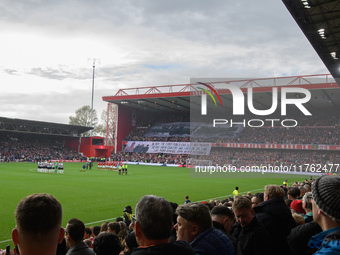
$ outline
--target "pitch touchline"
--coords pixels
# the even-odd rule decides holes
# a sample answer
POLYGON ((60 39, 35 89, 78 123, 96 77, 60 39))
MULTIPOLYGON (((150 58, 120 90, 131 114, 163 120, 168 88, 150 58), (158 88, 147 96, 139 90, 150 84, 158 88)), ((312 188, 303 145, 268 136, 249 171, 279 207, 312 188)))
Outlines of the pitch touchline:
MULTIPOLYGON (((233 196, 233 194, 228 194, 230 195, 225 195, 217 197, 207 199, 198 201, 195 202, 200 202, 213 199, 217 198, 226 197, 224 196, 230 197, 228 196, 233 196)), ((262 190, 264 190, 264 188, 260 188, 260 189, 251 190, 243 192, 240 192, 240 194, 244 194, 250 192, 262 190)))
POLYGON ((109 218, 111 219, 107 219, 93 222, 89 223, 85 223, 85 225, 89 225, 102 222, 111 220, 115 220, 117 218, 109 218))

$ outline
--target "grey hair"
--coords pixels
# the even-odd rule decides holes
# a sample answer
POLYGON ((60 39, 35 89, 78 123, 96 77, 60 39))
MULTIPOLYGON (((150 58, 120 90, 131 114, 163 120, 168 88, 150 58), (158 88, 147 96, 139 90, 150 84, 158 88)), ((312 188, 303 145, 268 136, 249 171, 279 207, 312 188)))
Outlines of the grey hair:
POLYGON ((302 202, 306 204, 306 206, 305 207, 311 210, 312 210, 312 201, 311 201, 313 198, 312 192, 309 192, 305 193, 305 194, 302 199, 302 202))
POLYGON ((173 210, 169 202, 164 198, 151 195, 145 195, 140 199, 135 208, 136 214, 135 213, 136 220, 139 224, 142 231, 146 238, 150 240, 156 240, 168 238, 170 237, 173 226, 172 222, 173 214, 173 210))

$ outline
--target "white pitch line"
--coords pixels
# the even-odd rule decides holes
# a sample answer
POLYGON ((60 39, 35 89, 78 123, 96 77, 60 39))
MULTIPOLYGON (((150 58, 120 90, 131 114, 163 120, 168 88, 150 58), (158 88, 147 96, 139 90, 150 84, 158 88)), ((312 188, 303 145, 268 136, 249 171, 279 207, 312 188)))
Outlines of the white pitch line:
POLYGON ((0 243, 3 243, 8 242, 13 240, 11 239, 7 239, 9 240, 0 241, 0 243))
POLYGON ((117 219, 115 218, 109 218, 111 219, 107 219, 94 222, 89 223, 85 223, 85 225, 89 225, 102 222, 113 220, 117 219))

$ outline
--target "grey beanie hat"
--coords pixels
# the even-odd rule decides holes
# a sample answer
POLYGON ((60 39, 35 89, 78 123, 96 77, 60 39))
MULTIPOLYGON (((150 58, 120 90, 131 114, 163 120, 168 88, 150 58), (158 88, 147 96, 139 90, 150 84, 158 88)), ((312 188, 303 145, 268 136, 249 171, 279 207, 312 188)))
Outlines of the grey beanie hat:
POLYGON ((317 206, 328 216, 335 221, 340 221, 340 176, 325 175, 320 177, 313 183, 312 190, 313 198, 317 206))

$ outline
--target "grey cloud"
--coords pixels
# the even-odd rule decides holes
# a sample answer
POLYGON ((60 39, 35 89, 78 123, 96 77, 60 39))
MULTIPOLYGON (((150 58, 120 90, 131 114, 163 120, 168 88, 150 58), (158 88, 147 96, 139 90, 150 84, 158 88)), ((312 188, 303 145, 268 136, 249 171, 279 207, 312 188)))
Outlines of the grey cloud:
POLYGON ((54 68, 48 67, 44 68, 36 67, 38 68, 33 68, 29 71, 26 73, 33 75, 49 79, 61 80, 68 79, 76 79, 81 80, 88 79, 91 77, 89 71, 90 70, 81 69, 76 72, 71 70, 70 71, 64 70, 66 69, 61 67, 59 68, 54 68))
POLYGON ((18 75, 18 71, 13 69, 4 69, 5 72, 11 75, 18 75))
MULTIPOLYGON (((54 0, 48 1, 13 1, 5 0, 0 12, 0 19, 38 25, 44 24, 47 30, 51 29, 56 30, 61 29, 64 33, 78 31, 97 33, 101 31, 113 31, 119 27, 127 33, 131 31, 139 31, 147 36, 164 35, 211 44, 231 42, 248 44, 254 44, 258 41, 273 40, 281 40, 289 35, 290 25, 295 23, 281 2, 264 0, 252 1, 239 0, 241 1, 221 0, 210 1, 202 0, 174 0, 170 1, 164 0, 141 0, 127 1, 119 0, 111 1, 107 0, 97 1, 58 1, 54 0)), ((296 35, 299 31, 297 29, 293 31, 296 35)))

